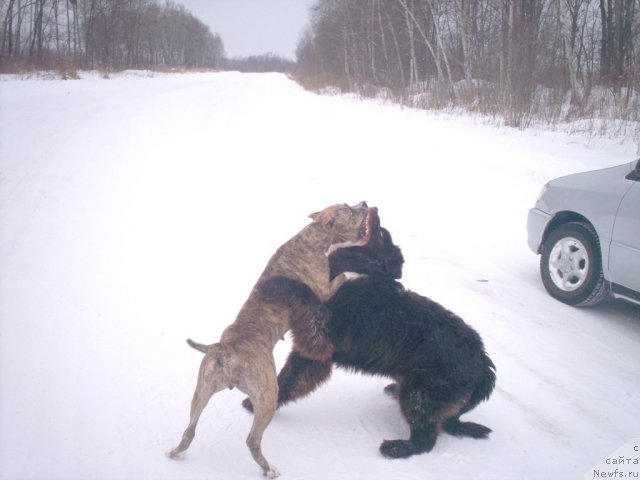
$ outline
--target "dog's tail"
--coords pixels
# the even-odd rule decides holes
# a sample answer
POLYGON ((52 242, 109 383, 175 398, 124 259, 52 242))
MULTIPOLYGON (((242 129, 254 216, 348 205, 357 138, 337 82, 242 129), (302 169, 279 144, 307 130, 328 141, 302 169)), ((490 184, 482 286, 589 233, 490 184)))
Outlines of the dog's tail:
POLYGON ((492 430, 484 425, 471 422, 461 422, 459 417, 452 417, 443 422, 442 427, 444 431, 452 435, 460 437, 464 436, 479 439, 487 438, 489 434, 492 430))
POLYGON ((480 403, 488 399, 493 391, 496 380, 496 367, 485 351, 482 351, 482 372, 480 378, 476 381, 468 401, 458 414, 460 416, 472 410, 480 403))
POLYGON ((457 416, 446 419, 442 424, 442 429, 446 432, 457 437, 487 438, 491 432, 490 428, 478 423, 460 421, 460 415, 461 415, 471 410, 481 402, 488 399, 496 383, 496 367, 485 351, 484 356, 483 360, 484 366, 482 374, 475 386, 467 404, 460 411, 457 416))
POLYGON ((197 350, 203 353, 207 353, 208 349, 209 346, 207 345, 197 343, 190 339, 187 339, 187 341, 188 345, 197 350))
POLYGON ((460 437, 464 436, 478 439, 487 438, 489 434, 493 430, 483 425, 471 422, 461 422, 459 417, 463 414, 471 410, 481 402, 488 399, 494 388, 496 380, 495 366, 487 354, 483 351, 483 360, 484 366, 482 375, 476 384, 467 403, 457 416, 449 418, 443 422, 442 427, 444 431, 452 435, 460 437))
POLYGON ((476 384, 471 396, 468 407, 465 411, 471 410, 481 402, 487 400, 490 396, 495 386, 496 378, 496 367, 485 351, 483 353, 483 363, 484 363, 482 376, 476 384))

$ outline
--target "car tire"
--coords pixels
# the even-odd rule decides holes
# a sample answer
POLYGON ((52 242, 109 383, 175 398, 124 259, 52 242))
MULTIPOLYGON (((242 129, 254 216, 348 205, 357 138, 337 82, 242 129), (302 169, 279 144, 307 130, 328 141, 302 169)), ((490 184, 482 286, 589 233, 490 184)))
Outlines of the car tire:
POLYGON ((576 306, 592 306, 598 304, 607 297, 608 291, 603 275, 600 243, 594 228, 589 223, 575 222, 570 222, 558 226, 548 234, 544 242, 540 262, 540 272, 545 289, 554 298, 566 304, 576 306))

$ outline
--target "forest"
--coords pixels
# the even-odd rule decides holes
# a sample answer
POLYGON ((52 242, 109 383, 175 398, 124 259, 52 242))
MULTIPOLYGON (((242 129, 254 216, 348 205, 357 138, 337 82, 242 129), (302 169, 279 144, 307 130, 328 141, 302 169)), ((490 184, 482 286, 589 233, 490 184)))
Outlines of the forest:
POLYGON ((183 7, 172 2, 158 3, 154 0, 0 0, 0 71, 14 71, 22 69, 54 69, 72 72, 76 69, 91 69, 118 70, 130 68, 217 68, 225 57, 223 40, 183 7))
POLYGON ((637 122, 640 118, 640 0, 317 0, 312 8, 309 25, 297 48, 298 77, 307 85, 316 88, 330 85, 367 95, 383 95, 425 108, 461 107, 491 115, 502 115, 509 125, 522 126, 534 120, 560 121, 589 117, 610 118, 637 122))

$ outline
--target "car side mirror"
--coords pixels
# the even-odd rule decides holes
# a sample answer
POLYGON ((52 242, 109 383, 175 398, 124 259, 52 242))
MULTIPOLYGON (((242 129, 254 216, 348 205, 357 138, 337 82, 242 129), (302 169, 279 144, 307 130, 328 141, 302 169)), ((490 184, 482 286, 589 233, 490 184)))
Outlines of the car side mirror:
POLYGON ((638 181, 640 181, 640 159, 636 162, 636 166, 634 170, 628 174, 625 178, 629 180, 638 181))

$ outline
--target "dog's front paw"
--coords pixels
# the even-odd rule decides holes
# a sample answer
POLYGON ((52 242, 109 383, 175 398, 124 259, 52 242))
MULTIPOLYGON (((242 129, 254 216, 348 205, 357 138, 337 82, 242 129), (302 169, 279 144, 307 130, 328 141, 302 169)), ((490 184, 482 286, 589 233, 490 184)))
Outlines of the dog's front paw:
POLYGON ((380 446, 380 451, 384 457, 396 459, 399 458, 406 458, 414 454, 414 448, 411 442, 407 440, 384 440, 380 446))
POLYGON ((352 272, 348 271, 343 273, 346 282, 347 281, 352 281, 356 280, 360 278, 365 278, 369 275, 362 273, 352 272))
POLYGON ((250 399, 251 398, 246 397, 242 402, 242 405, 245 409, 251 413, 254 413, 254 410, 253 405, 250 399))

